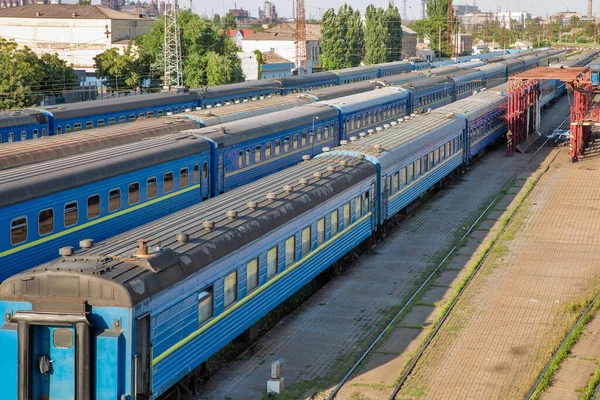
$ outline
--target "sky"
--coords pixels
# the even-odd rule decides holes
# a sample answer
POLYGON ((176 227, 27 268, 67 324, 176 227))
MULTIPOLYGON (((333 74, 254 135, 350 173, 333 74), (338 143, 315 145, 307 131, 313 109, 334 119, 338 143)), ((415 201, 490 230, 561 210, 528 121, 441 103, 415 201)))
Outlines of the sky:
MULTIPOLYGON (((499 1, 491 0, 477 0, 476 3, 481 11, 495 10, 499 5, 503 11, 528 11, 534 17, 568 10, 563 1, 559 0, 503 0, 499 1)), ((258 16, 258 6, 262 8, 263 0, 215 0, 211 2, 204 0, 192 0, 194 10, 200 14, 218 13, 222 15, 229 9, 236 6, 250 11, 251 16, 258 16)), ((371 1, 359 0, 306 0, 306 15, 315 18, 331 7, 338 8, 346 2, 354 8, 358 7, 363 12, 367 5, 372 3, 379 7, 387 7, 388 0, 375 0, 371 1)), ((293 0, 271 0, 275 5, 280 16, 292 17, 293 0)), ((420 18, 420 0, 407 0, 407 13, 410 18, 420 18)), ((578 0, 577 3, 570 3, 569 11, 575 11, 585 14, 587 10, 587 0, 578 0)), ((473 0, 454 0, 454 4, 473 4, 473 0)), ((178 0, 180 7, 189 8, 189 0, 178 0)), ((395 0, 395 4, 402 14, 402 0, 395 0)), ((594 12, 600 11, 600 2, 596 0, 599 5, 594 4, 594 12)))

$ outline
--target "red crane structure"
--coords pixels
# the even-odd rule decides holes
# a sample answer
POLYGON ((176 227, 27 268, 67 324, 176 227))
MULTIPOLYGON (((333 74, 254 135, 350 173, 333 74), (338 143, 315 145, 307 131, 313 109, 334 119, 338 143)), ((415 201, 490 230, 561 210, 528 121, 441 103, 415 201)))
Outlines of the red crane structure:
POLYGON ((295 63, 298 75, 307 73, 307 65, 306 42, 306 31, 305 8, 305 4, 304 0, 296 0, 296 42, 295 63))
POLYGON ((540 135, 535 131, 535 122, 537 117, 540 88, 539 81, 546 79, 558 79, 565 83, 568 91, 567 95, 574 94, 570 112, 570 158, 572 162, 579 161, 583 154, 585 145, 590 136, 591 127, 600 123, 600 103, 593 103, 595 93, 599 90, 592 85, 590 67, 575 67, 566 69, 539 67, 509 77, 508 92, 508 105, 506 118, 508 122, 507 145, 507 155, 512 156, 516 150, 523 151, 540 135))

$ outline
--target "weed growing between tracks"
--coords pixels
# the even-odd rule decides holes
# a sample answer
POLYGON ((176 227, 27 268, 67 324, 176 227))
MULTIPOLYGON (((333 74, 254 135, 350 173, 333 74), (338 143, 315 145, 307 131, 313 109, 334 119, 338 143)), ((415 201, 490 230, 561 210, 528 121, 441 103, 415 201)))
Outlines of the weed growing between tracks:
POLYGON ((595 391, 598 385, 600 385, 600 359, 596 359, 597 364, 595 372, 585 388, 581 394, 578 400, 588 400, 592 399, 595 391))

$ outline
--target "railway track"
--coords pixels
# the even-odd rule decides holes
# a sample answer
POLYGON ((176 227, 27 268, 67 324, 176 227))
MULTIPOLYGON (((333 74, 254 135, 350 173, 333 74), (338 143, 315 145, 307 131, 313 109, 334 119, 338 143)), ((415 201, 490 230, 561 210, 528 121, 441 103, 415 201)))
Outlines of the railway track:
MULTIPOLYGON (((428 276, 425 280, 395 315, 344 376, 329 395, 327 400, 333 400, 366 358, 384 338, 386 332, 396 324, 407 309, 415 303, 440 271, 441 271, 448 260, 455 254, 462 242, 467 239, 496 203, 513 184, 518 177, 548 142, 550 138, 549 136, 538 148, 523 167, 517 172, 491 201, 451 249, 428 276)), ((526 193, 514 209, 499 233, 480 259, 476 267, 465 284, 454 299, 447 310, 428 336, 408 365, 402 376, 394 388, 389 398, 391 400, 395 399, 416 365, 431 342, 452 311, 456 304, 491 252, 529 193, 526 193)), ((533 183, 532 189, 546 172, 558 156, 558 151, 547 166, 533 183)), ((554 131, 555 133, 570 117, 566 117, 554 131)))

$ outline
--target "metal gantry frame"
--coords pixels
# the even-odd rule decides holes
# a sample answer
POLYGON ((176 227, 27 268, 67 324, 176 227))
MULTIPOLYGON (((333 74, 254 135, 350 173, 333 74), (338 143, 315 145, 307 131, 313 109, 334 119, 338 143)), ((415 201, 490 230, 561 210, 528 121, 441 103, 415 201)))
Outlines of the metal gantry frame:
POLYGON ((547 79, 555 79, 564 82, 568 92, 573 92, 573 100, 570 110, 570 158, 572 162, 579 161, 584 151, 585 144, 588 139, 591 125, 600 122, 600 104, 592 104, 595 90, 591 82, 591 70, 587 67, 576 67, 567 69, 543 67, 539 67, 509 77, 508 92, 508 105, 506 118, 508 123, 507 142, 507 155, 512 157, 518 145, 525 142, 534 134, 539 110, 538 103, 540 95, 540 81, 547 79))

